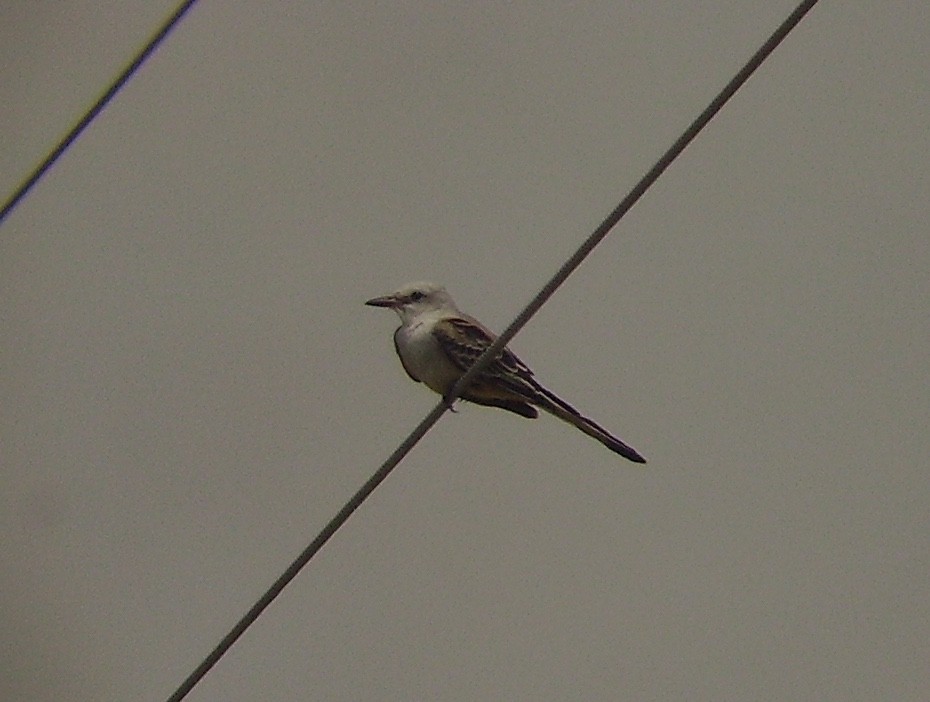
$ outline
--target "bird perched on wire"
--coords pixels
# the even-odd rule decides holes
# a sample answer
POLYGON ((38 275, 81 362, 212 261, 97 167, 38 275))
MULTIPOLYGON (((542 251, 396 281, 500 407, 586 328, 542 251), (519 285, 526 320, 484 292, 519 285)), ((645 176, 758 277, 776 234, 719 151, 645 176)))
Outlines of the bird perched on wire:
MULTIPOLYGON (((366 305, 393 309, 400 317, 402 324, 394 333, 395 349, 407 374, 415 381, 423 383, 445 398, 456 382, 494 341, 496 336, 475 319, 459 310, 445 288, 430 281, 406 284, 396 292, 366 301, 366 305)), ((634 449, 579 412, 569 404, 539 384, 530 368, 505 347, 500 355, 489 364, 461 394, 462 399, 482 405, 500 408, 531 419, 538 417, 537 407, 573 425, 611 450, 633 462, 646 463, 645 459, 634 449)))

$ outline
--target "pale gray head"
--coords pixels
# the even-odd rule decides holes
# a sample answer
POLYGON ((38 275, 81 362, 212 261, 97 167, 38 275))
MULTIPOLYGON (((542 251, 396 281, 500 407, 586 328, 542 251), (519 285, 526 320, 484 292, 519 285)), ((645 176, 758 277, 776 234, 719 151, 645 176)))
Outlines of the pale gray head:
POLYGON ((430 282, 416 282, 405 285, 393 293, 366 301, 365 305, 388 308, 395 310, 405 324, 415 317, 427 312, 442 310, 447 310, 451 312, 458 312, 454 302, 443 286, 430 282))

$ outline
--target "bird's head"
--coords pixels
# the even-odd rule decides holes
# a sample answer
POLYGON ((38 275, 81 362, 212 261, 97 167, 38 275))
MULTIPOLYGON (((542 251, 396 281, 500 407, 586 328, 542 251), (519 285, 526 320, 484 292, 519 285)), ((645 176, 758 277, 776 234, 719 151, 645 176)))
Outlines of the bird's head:
POLYGON ((396 311, 404 323, 424 313, 439 310, 457 311, 454 302, 443 286, 430 282, 417 282, 405 285, 393 293, 365 301, 366 305, 392 309, 396 311))

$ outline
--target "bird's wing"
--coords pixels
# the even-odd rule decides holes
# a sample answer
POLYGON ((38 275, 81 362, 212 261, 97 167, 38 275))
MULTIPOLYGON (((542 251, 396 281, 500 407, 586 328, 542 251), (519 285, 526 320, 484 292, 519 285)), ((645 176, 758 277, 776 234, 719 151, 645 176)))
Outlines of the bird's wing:
MULTIPOLYGON (((571 424, 617 453, 634 462, 645 463, 645 459, 632 448, 615 437, 536 381, 531 369, 506 347, 489 365, 463 394, 463 398, 482 404, 500 407, 531 418, 536 416, 530 405, 536 405, 571 424)), ((482 353, 493 343, 495 336, 475 319, 463 317, 452 317, 436 322, 433 331, 434 337, 451 362, 464 372, 468 370, 482 353)))
MULTIPOLYGON (((443 319, 436 323, 433 330, 434 336, 442 349, 453 363, 463 371, 467 371, 484 351, 495 341, 496 336, 476 320, 463 316, 443 319)), ((531 369, 506 347, 481 374, 480 376, 530 378, 533 374, 531 369)))

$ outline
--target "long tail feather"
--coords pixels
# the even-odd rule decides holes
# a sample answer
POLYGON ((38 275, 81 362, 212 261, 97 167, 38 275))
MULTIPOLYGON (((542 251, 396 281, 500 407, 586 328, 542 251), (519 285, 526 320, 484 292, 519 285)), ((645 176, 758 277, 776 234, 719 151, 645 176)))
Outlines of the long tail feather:
POLYGON ((612 434, 592 420, 584 416, 573 407, 550 391, 535 382, 536 392, 532 402, 542 409, 576 427, 589 436, 595 439, 614 452, 633 462, 646 464, 645 458, 634 449, 612 434))

